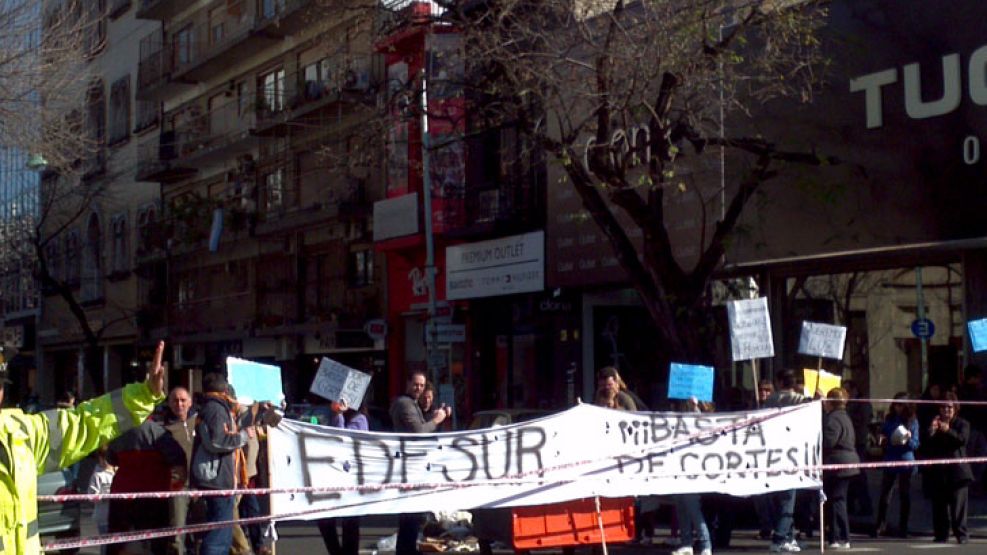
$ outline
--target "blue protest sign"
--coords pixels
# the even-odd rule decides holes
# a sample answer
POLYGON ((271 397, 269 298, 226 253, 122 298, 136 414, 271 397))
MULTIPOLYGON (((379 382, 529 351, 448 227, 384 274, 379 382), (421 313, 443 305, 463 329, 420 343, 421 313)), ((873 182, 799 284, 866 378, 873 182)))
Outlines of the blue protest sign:
POLYGON ((267 401, 280 405, 284 398, 280 367, 240 359, 233 357, 227 357, 226 362, 229 382, 234 388, 238 401, 245 404, 267 401))
POLYGON ((979 352, 987 350, 987 318, 967 322, 968 324, 968 328, 973 350, 975 352, 979 352))
POLYGON ((668 398, 673 399, 688 399, 694 397, 700 401, 711 402, 713 398, 714 376, 714 368, 706 366, 672 363, 670 368, 668 398))

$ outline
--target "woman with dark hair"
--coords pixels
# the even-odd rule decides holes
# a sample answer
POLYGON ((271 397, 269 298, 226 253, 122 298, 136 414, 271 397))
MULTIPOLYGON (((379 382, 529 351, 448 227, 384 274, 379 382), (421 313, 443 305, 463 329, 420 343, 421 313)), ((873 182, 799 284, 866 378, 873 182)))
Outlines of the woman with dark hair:
POLYGON ((619 410, 635 411, 642 410, 647 410, 634 394, 630 392, 626 384, 615 367, 609 366, 600 369, 598 376, 598 387, 595 394, 594 403, 598 405, 619 410))
MULTIPOLYGON (((939 465, 925 474, 925 478, 929 481, 929 490, 932 502, 934 537, 936 542, 946 542, 949 536, 950 526, 959 544, 968 543, 967 518, 968 485, 974 480, 969 463, 939 465)), ((930 459, 949 459, 964 458, 970 433, 970 424, 964 419, 958 416, 959 408, 956 393, 946 392, 943 396, 943 403, 939 405, 939 414, 933 418, 928 430, 928 435, 924 443, 923 454, 930 459)))
MULTIPOLYGON (((891 406, 882 427, 880 441, 885 447, 884 461, 915 461, 915 452, 920 446, 918 421, 916 417, 914 405, 907 402, 894 402, 891 406)), ((908 466, 897 468, 884 468, 877 517, 873 533, 874 537, 885 534, 887 510, 896 485, 900 496, 900 505, 898 535, 907 538, 911 498, 911 479, 915 472, 915 467, 908 466)), ((903 391, 895 395, 894 400, 908 401, 908 394, 903 391)))
MULTIPOLYGON (((360 516, 325 518, 316 521, 328 553, 332 555, 358 555, 359 551, 360 531, 360 516), (337 523, 341 529, 341 543, 340 536, 337 532, 337 523)), ((369 431, 368 409, 369 393, 357 409, 348 407, 344 401, 340 401, 332 405, 335 414, 332 426, 352 430, 369 431)))
POLYGON ((434 402, 436 394, 435 387, 431 382, 427 382, 423 391, 418 400, 419 405, 427 422, 435 416, 435 411, 437 407, 434 402))
MULTIPOLYGON (((856 451, 854 430, 852 422, 846 411, 847 400, 849 396, 844 388, 835 388, 830 390, 823 405, 825 412, 823 420, 823 464, 853 465, 859 463, 859 457, 856 451)), ((832 549, 849 549, 849 521, 847 507, 847 494, 851 478, 860 472, 856 467, 823 473, 823 487, 827 498, 825 519, 830 523, 831 541, 828 547, 832 549)))

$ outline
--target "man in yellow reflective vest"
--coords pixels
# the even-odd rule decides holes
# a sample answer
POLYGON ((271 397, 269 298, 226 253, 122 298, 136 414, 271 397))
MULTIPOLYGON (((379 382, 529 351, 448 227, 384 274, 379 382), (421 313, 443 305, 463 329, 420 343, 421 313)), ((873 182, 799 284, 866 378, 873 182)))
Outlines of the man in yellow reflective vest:
MULTIPOLYGON (((162 361, 164 342, 159 342, 145 383, 134 383, 92 400, 81 403, 72 409, 56 409, 33 415, 24 414, 21 410, 0 408, 0 555, 32 555, 41 553, 37 516, 37 475, 66 467, 84 458, 87 454, 145 420, 157 404, 163 400, 164 372, 162 361)), ((0 359, 0 407, 3 401, 4 386, 7 382, 6 362, 0 359)))

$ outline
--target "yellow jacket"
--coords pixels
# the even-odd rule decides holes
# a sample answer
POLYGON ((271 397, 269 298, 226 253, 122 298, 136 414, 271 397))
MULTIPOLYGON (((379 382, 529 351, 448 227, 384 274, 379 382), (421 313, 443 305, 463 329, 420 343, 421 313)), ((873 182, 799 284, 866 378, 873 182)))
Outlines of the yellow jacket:
POLYGON ((163 396, 155 397, 145 383, 135 383, 87 402, 80 403, 75 409, 55 409, 31 416, 15 409, 0 409, 0 555, 32 555, 41 553, 37 516, 37 475, 73 465, 97 448, 145 420, 163 396))

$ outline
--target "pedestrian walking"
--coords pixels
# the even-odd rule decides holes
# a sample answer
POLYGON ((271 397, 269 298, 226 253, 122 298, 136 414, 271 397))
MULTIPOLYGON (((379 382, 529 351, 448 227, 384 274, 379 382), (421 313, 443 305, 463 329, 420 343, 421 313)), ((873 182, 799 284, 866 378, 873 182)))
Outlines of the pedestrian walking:
MULTIPOLYGON (((802 550, 794 536, 794 518, 796 495, 795 489, 771 493, 771 501, 772 519, 774 526, 772 534, 771 552, 798 552, 802 550)), ((785 369, 779 373, 777 380, 778 390, 765 401, 764 406, 768 408, 780 408, 800 404, 809 400, 797 390, 797 382, 795 372, 789 369, 785 369)))

